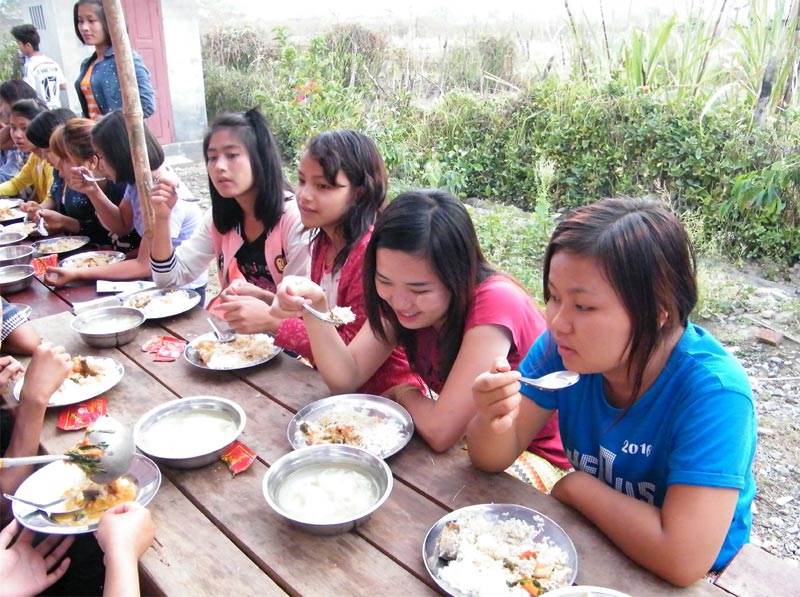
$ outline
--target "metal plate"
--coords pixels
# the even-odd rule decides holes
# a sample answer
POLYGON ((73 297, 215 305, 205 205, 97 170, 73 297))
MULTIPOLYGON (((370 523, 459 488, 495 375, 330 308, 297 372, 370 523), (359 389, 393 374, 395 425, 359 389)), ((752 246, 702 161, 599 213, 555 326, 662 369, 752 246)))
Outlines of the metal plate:
MULTIPOLYGON (((67 380, 51 397, 47 407, 61 406, 78 403, 94 397, 114 387, 122 378, 124 374, 124 369, 122 363, 110 357, 87 357, 95 360, 104 362, 109 371, 103 378, 94 383, 76 387, 67 380)), ((24 375, 15 384, 13 388, 13 397, 19 401, 24 380, 24 375)))
POLYGON ((143 311, 148 319, 159 319, 181 314, 190 310, 200 302, 200 296, 195 290, 178 288, 180 289, 146 289, 132 294, 126 298, 123 304, 127 306, 137 308, 143 311))
MULTIPOLYGON (((282 351, 281 347, 273 346, 273 351, 265 358, 243 361, 234 365, 222 367, 211 367, 205 364, 200 358, 196 351, 196 347, 199 342, 206 341, 210 341, 219 344, 212 332, 197 337, 188 344, 184 351, 184 357, 191 364, 200 368, 214 370, 235 370, 247 368, 262 364, 271 360, 282 351)), ((266 334, 255 334, 253 335, 237 335, 237 339, 242 337, 263 336, 270 337, 266 334)), ((227 343, 231 345, 234 343, 227 343)))
POLYGON ((6 226, 0 234, 0 246, 9 245, 20 241, 25 239, 29 235, 25 232, 19 231, 9 231, 10 226, 6 226))
MULTIPOLYGON (((25 480, 16 491, 15 496, 39 503, 38 500, 54 501, 64 495, 64 493, 85 479, 85 475, 78 467, 63 461, 57 461, 38 470, 25 480)), ((97 531, 98 523, 74 526, 56 521, 35 508, 15 501, 12 505, 13 514, 23 526, 42 533, 68 535, 97 531)), ((157 493, 161 482, 161 473, 154 462, 142 454, 134 454, 131 466, 127 474, 132 477, 137 486, 136 502, 144 506, 148 504, 157 493)))
MULTIPOLYGON (((532 509, 514 504, 481 504, 461 508, 442 517, 428 532, 422 546, 422 554, 426 568, 433 579, 442 590, 454 597, 464 597, 465 594, 451 586, 441 578, 440 572, 449 562, 439 557, 439 539, 446 524, 460 519, 469 514, 476 514, 484 516, 493 523, 511 519, 516 519, 529 524, 540 531, 535 541, 545 540, 550 544, 559 548, 565 553, 567 565, 571 571, 557 588, 571 586, 576 577, 578 566, 577 554, 573 542, 562 528, 550 518, 532 509)), ((526 544, 520 545, 521 552, 532 549, 526 544)), ((521 594, 525 594, 524 589, 521 594)))
POLYGON ((21 202, 14 205, 10 204, 7 200, 0 204, 0 221, 5 222, 12 222, 23 219, 26 213, 17 207, 21 202))
POLYGON ((300 428, 301 423, 313 425, 354 425, 357 434, 361 425, 374 425, 373 429, 383 437, 388 437, 393 433, 397 441, 378 444, 372 443, 361 435, 361 439, 355 442, 321 441, 316 443, 347 443, 367 450, 384 459, 393 455, 407 445, 414 433, 414 425, 411 417, 407 410, 395 402, 384 397, 367 394, 345 394, 318 400, 301 408, 290 421, 287 430, 287 436, 290 444, 296 449, 310 445, 300 428))
POLYGON ((125 254, 121 252, 108 250, 101 250, 99 251, 92 251, 84 252, 65 258, 59 262, 59 267, 70 268, 88 268, 120 262, 125 260, 125 254))
POLYGON ((57 254, 71 252, 87 244, 91 240, 86 236, 69 236, 67 237, 59 237, 43 239, 32 243, 32 246, 36 252, 42 255, 51 254, 57 254))

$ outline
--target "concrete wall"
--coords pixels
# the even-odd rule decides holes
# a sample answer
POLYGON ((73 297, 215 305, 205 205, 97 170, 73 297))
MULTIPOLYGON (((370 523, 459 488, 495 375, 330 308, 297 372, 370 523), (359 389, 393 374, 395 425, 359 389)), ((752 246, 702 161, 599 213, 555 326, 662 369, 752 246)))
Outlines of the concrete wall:
POLYGON ((197 140, 203 137, 207 123, 201 55, 201 41, 195 0, 162 0, 162 10, 165 50, 174 123, 175 141, 180 142, 197 140))
MULTIPOLYGON (((202 138, 207 124, 201 56, 201 46, 196 4, 195 0, 161 0, 165 49, 173 118, 173 129, 176 142, 194 141, 202 138)), ((60 64, 67 80, 68 105, 77 115, 82 113, 74 85, 82 61, 93 52, 93 46, 84 46, 76 37, 73 24, 73 0, 21 0, 20 4, 24 20, 35 25, 40 32, 41 40, 40 50, 60 64)))
POLYGON ((93 52, 93 47, 83 45, 76 37, 73 25, 73 2, 69 0, 22 0, 20 3, 23 19, 37 27, 41 38, 40 51, 60 64, 67 82, 67 93, 68 107, 77 114, 81 114, 80 104, 74 87, 74 83, 79 71, 80 63, 93 52))

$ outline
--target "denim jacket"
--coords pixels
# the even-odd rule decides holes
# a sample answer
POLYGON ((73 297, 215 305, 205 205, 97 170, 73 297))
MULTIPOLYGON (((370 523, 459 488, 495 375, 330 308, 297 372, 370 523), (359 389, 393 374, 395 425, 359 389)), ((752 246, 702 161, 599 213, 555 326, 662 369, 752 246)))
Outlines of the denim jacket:
MULTIPOLYGON (((122 97, 119 79, 116 66, 113 47, 109 47, 106 51, 102 60, 98 60, 95 64, 90 79, 91 88, 100 113, 104 115, 114 110, 122 108, 122 97)), ((155 101, 154 92, 150 80, 150 75, 138 52, 132 51, 135 71, 144 118, 151 116, 155 110, 155 101)), ((80 83, 83 79, 91 63, 97 57, 95 52, 81 63, 79 75, 75 83, 77 94, 81 104, 84 116, 88 118, 88 108, 86 100, 80 88, 80 83)))

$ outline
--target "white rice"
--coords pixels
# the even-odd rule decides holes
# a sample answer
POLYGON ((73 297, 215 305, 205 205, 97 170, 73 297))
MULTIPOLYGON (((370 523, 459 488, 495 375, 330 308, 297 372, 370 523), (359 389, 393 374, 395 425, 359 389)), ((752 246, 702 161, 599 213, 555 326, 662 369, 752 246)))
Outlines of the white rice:
POLYGON ((386 456, 396 448, 403 438, 403 428, 400 422, 389 416, 379 412, 354 407, 347 405, 337 405, 323 413, 315 419, 308 419, 299 422, 295 435, 295 443, 310 445, 328 443, 334 443, 320 437, 326 431, 335 427, 353 426, 356 437, 353 441, 335 443, 344 443, 362 448, 380 457, 386 456), (307 423, 314 432, 307 436, 301 429, 301 423, 307 423))
POLYGON ((57 390, 52 394, 51 401, 56 402, 69 399, 80 396, 87 396, 91 395, 100 387, 106 384, 109 377, 115 370, 113 362, 107 359, 86 356, 85 359, 89 368, 96 372, 96 375, 85 376, 81 376, 75 373, 71 373, 57 390))
POLYGON ((541 535, 541 524, 533 524, 514 518, 500 520, 475 512, 462 515, 457 521, 458 529, 454 545, 456 557, 438 570, 439 578, 455 589, 468 596, 481 597, 515 596, 531 597, 523 587, 508 585, 524 577, 534 577, 536 567, 552 565, 552 572, 546 577, 537 579, 546 591, 567 585, 572 571, 567 565, 567 555, 548 538, 541 535), (529 559, 519 558, 527 552, 536 552, 536 556, 529 559))

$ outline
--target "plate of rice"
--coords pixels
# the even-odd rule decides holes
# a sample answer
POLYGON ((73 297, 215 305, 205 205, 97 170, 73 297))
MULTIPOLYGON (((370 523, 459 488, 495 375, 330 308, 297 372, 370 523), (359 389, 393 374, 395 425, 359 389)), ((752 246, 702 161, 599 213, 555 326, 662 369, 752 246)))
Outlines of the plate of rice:
POLYGON ((262 364, 272 359, 280 353, 283 349, 274 345, 272 337, 267 334, 237 334, 234 340, 227 342, 219 342, 212 332, 197 337, 187 345, 184 351, 184 357, 191 364, 204 369, 223 370, 233 370, 246 368, 262 364))
POLYGON ((120 262, 125 260, 125 254, 121 252, 108 250, 100 250, 98 251, 91 251, 80 253, 64 259, 59 262, 60 267, 77 269, 90 268, 120 262))
MULTIPOLYGON (((72 369, 63 383, 51 396, 47 407, 63 406, 77 403, 99 395, 115 386, 123 378, 124 370, 122 363, 110 357, 77 356, 72 358, 72 369)), ((24 375, 15 384, 12 392, 15 399, 19 401, 24 379, 24 375)))
POLYGON ((59 237, 43 239, 32 243, 31 245, 37 253, 41 255, 67 253, 82 247, 90 242, 90 238, 86 236, 69 236, 65 237, 59 237))
POLYGON ((551 519, 534 510, 514 504, 481 504, 458 509, 441 518, 429 531, 423 543, 423 559, 428 572, 440 588, 453 597, 493 597, 510 596, 527 597, 544 594, 548 591, 572 585, 577 575, 577 553, 571 540, 563 529, 551 519))
POLYGON ((200 296, 195 290, 179 288, 177 289, 145 289, 131 295, 125 300, 124 305, 142 310, 148 319, 160 319, 180 314, 190 310, 200 302, 200 296))
POLYGON ((408 411, 395 402, 380 396, 365 394, 345 394, 318 400, 306 406, 296 413, 288 425, 287 434, 290 443, 294 449, 321 444, 345 444, 362 448, 381 458, 388 458, 403 448, 410 440, 414 432, 414 424, 408 411))

